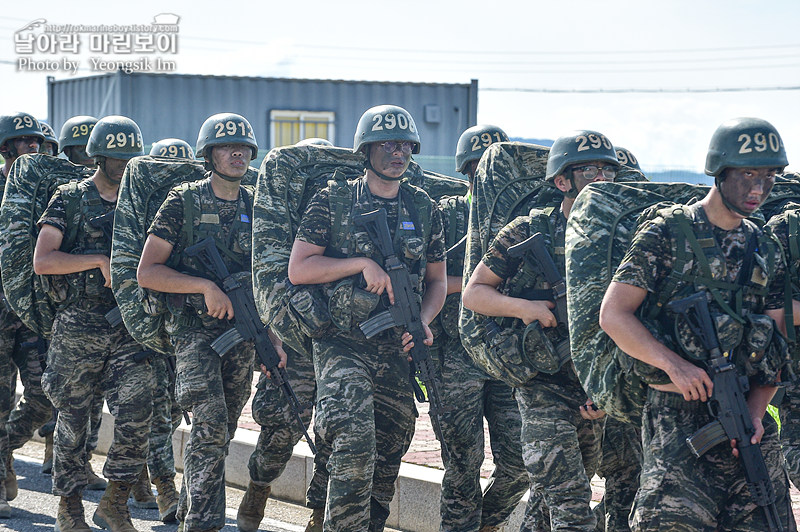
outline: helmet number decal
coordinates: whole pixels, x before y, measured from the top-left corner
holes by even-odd
[[[35,125],[32,117],[28,115],[24,115],[22,116],[18,116],[13,118],[15,128],[13,129],[17,130],[27,128],[31,128]]]
[[[492,133],[487,132],[483,132],[480,136],[475,135],[470,138],[472,152],[478,151],[485,148],[489,146],[495,142],[501,142],[502,138],[499,132],[496,131]],[[492,135],[493,134],[495,138],[493,140]]]
[[[770,132],[766,135],[762,132],[758,132],[751,137],[751,135],[744,133],[740,135],[737,140],[741,143],[738,153],[745,154],[752,153],[754,150],[760,153],[765,151],[769,148],[772,152],[779,153],[781,146],[781,142],[778,136],[774,132]]]
[[[219,138],[227,136],[239,136],[237,135],[245,136],[249,138],[254,138],[254,136],[251,128],[243,122],[239,121],[228,120],[228,121],[215,123],[214,128],[216,129],[215,138]],[[239,133],[239,129],[242,131]]]
[[[580,135],[575,138],[575,142],[579,144],[577,151],[580,152],[592,149],[600,149],[602,147],[609,149],[613,149],[612,143],[604,136],[605,135],[592,133],[588,135]]]
[[[81,124],[79,125],[72,126],[72,138],[76,138],[85,136],[89,135],[95,124]]]
[[[189,158],[187,151],[185,146],[169,145],[171,146],[162,146],[159,151],[159,156],[170,157],[174,157]]]
[[[616,150],[617,159],[619,160],[620,164],[625,165],[630,164],[634,165],[638,164],[637,160],[633,155],[622,150]]]
[[[119,132],[115,135],[110,133],[106,135],[106,149],[124,148],[130,146],[136,148],[142,148],[142,141],[141,136],[131,132],[129,133]],[[128,138],[130,138],[130,143],[128,142]]]
[[[403,114],[388,113],[384,115],[379,114],[374,115],[372,119],[374,123],[371,129],[373,131],[392,130],[396,128],[409,131],[413,133],[414,129],[413,122],[410,121],[407,116]]]

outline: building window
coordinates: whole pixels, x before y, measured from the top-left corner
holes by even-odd
[[[334,143],[334,127],[335,113],[331,112],[279,110],[270,111],[271,148],[295,144],[301,140],[308,138],[323,138]]]

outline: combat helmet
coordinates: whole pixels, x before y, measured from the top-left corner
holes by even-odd
[[[710,142],[706,160],[705,173],[718,178],[725,168],[732,167],[736,168],[753,167],[775,167],[782,168],[788,165],[788,161],[782,139],[773,125],[762,119],[749,117],[730,119],[720,125],[714,133]]]
[[[197,158],[210,158],[210,153],[205,152],[207,147],[223,144],[243,144],[251,147],[251,161],[257,157],[258,149],[257,141],[250,123],[243,116],[233,113],[218,113],[207,118],[202,125],[199,132],[195,152]]]
[[[500,128],[493,125],[484,124],[470,127],[463,132],[458,141],[456,151],[456,171],[462,173],[466,174],[465,169],[468,163],[474,160],[479,160],[488,147],[495,142],[505,142],[509,141],[507,134]]]
[[[87,143],[86,152],[89,157],[107,157],[126,160],[143,155],[143,144],[141,131],[136,123],[130,118],[117,115],[113,115],[102,118],[97,122],[92,130]]]
[[[355,132],[353,152],[357,153],[361,151],[364,146],[374,142],[395,141],[408,141],[413,142],[412,153],[417,155],[420,151],[420,137],[415,123],[410,113],[401,107],[393,105],[380,105],[371,108],[364,112],[359,121]]]
[[[326,139],[313,137],[311,138],[307,138],[300,141],[296,143],[296,146],[313,145],[323,146],[327,146],[332,147],[333,143]]]
[[[5,156],[15,158],[17,155],[15,147],[6,145],[8,141],[17,138],[27,136],[34,136],[40,138],[40,142],[44,142],[45,138],[38,120],[31,114],[22,112],[18,112],[8,115],[0,116],[0,151]]]
[[[194,153],[191,147],[186,141],[175,138],[165,138],[153,144],[149,153],[150,156],[154,156],[194,160]]]
[[[557,138],[551,146],[546,165],[546,181],[554,184],[555,177],[563,173],[570,166],[593,161],[605,161],[615,166],[619,166],[614,146],[606,136],[596,131],[588,130],[578,130]],[[564,194],[568,197],[576,197],[577,189],[571,172],[566,176],[571,184],[572,189]]]
[[[620,165],[635,169],[641,172],[641,169],[637,159],[629,149],[623,147],[617,146],[615,148],[617,158]]]
[[[58,146],[58,141],[56,137],[53,129],[48,123],[44,121],[40,121],[41,130],[45,138],[40,151],[45,152],[47,143],[52,145],[52,153],[48,153],[54,156],[59,153]]]
[[[72,117],[64,123],[61,129],[58,141],[59,148],[59,152],[63,152],[66,147],[71,146],[87,146],[93,128],[99,120],[92,116],[82,115]]]

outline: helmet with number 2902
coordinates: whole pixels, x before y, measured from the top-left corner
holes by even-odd
[[[376,142],[393,141],[409,141],[413,143],[412,153],[417,155],[420,151],[420,137],[415,123],[409,112],[401,107],[393,105],[379,105],[371,108],[364,112],[358,123],[354,138],[354,153],[360,152],[365,145]]]
[[[562,174],[568,166],[594,161],[606,161],[619,167],[619,162],[613,145],[606,136],[596,131],[586,130],[579,130],[557,138],[550,149],[546,167],[546,181],[553,182],[556,176]]]
[[[116,115],[111,115],[100,119],[95,125],[91,132],[86,149],[87,155],[91,157],[101,156],[119,159],[130,159],[144,154],[142,135],[139,127],[133,120],[127,117]]]
[[[757,118],[746,117],[728,120],[719,126],[711,138],[706,160],[705,173],[711,176],[719,176],[725,168],[731,167],[738,168],[774,167],[782,169],[789,164],[782,139],[773,125],[765,120]]]
[[[254,131],[247,119],[240,115],[233,113],[218,113],[207,118],[201,126],[198,136],[195,153],[198,158],[211,157],[206,148],[224,144],[244,144],[251,148],[251,160],[256,159],[258,152],[258,147]]]

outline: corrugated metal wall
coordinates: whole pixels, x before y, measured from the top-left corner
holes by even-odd
[[[49,80],[49,121],[57,130],[69,117],[85,114],[97,116],[120,114],[133,118],[140,126],[146,145],[165,137],[183,138],[194,146],[200,125],[210,115],[219,112],[234,112],[245,116],[252,124],[260,147],[267,148],[271,145],[269,120],[271,110],[335,111],[335,145],[352,147],[355,127],[360,116],[370,106],[387,103],[399,105],[411,112],[420,131],[423,155],[452,157],[459,134],[477,121],[477,80],[464,84],[435,84],[329,80],[313,80],[135,73],[131,74],[117,73],[75,79]],[[439,122],[425,120],[436,114],[438,105]]]

